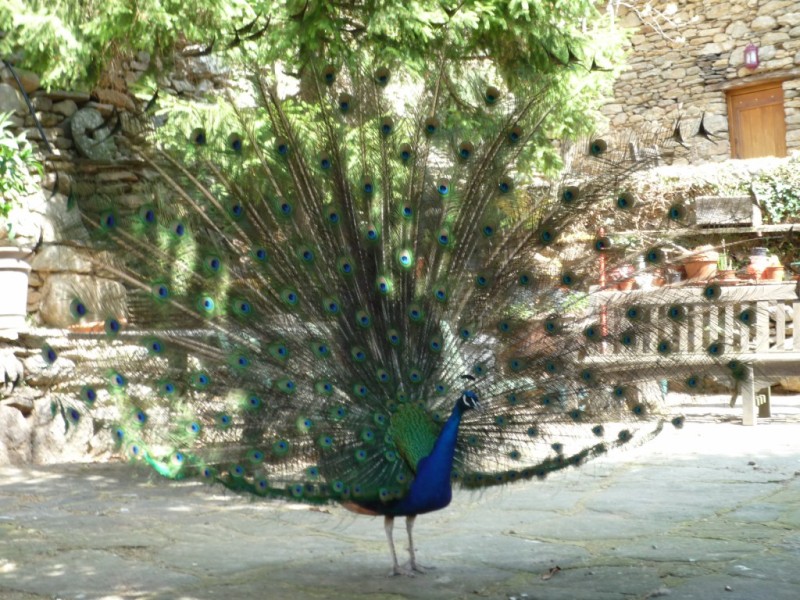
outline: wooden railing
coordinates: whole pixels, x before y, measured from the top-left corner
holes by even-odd
[[[743,423],[751,425],[756,423],[756,393],[785,376],[800,375],[800,282],[770,282],[750,285],[723,286],[710,290],[703,286],[666,287],[648,290],[600,292],[593,296],[594,312],[604,314],[602,326],[610,334],[605,342],[590,346],[585,362],[608,371],[628,374],[633,378],[663,371],[663,379],[693,372],[713,372],[715,367],[724,367],[731,359],[739,361],[746,375],[739,382],[744,408]],[[625,345],[620,336],[612,333],[624,331],[626,314],[619,306],[636,307],[640,334],[631,345]],[[710,301],[706,294],[714,294]]]

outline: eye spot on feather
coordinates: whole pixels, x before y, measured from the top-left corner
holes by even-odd
[[[241,136],[237,133],[231,133],[228,137],[228,147],[232,151],[237,154],[242,152],[243,148],[243,140]]]
[[[52,365],[57,359],[57,353],[48,343],[42,346],[41,355],[43,359],[48,365]]]
[[[195,128],[190,135],[190,139],[193,144],[197,146],[204,146],[207,142],[207,138],[204,129],[200,128]]]

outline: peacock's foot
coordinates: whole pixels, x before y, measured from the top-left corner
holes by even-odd
[[[414,570],[407,568],[405,564],[402,566],[395,564],[392,570],[388,575],[390,577],[403,575],[404,576],[412,577],[416,576],[416,572]]]
[[[414,561],[410,561],[405,563],[402,568],[413,573],[425,574],[431,571],[435,570],[435,567],[429,566],[424,566],[419,564]]]

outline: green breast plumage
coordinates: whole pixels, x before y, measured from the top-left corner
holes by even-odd
[[[414,404],[402,404],[396,412],[391,417],[389,432],[400,455],[412,470],[416,472],[419,461],[430,454],[439,433],[440,429],[424,408]]]

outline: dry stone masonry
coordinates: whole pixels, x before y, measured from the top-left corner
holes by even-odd
[[[9,236],[5,227],[0,232],[0,246],[11,244],[26,250],[31,267],[27,301],[27,330],[17,333],[0,332],[0,464],[48,463],[94,459],[109,455],[112,446],[110,437],[102,425],[115,419],[113,414],[97,413],[66,432],[62,419],[53,417],[52,395],[47,391],[54,381],[68,380],[76,361],[85,360],[92,349],[75,343],[64,334],[75,326],[69,307],[72,299],[79,296],[103,314],[126,315],[126,290],[120,283],[98,276],[86,256],[85,250],[92,247],[90,233],[71,203],[76,200],[88,211],[109,201],[120,210],[135,210],[147,201],[152,174],[131,147],[138,133],[136,116],[142,107],[128,90],[150,67],[150,55],[142,52],[118,65],[116,77],[105,76],[105,81],[90,93],[42,89],[38,74],[18,69],[14,69],[32,103],[33,115],[9,70],[0,66],[0,113],[11,112],[12,131],[32,142],[46,171],[8,216],[13,236]],[[222,87],[227,77],[211,57],[195,57],[178,62],[170,74],[158,77],[159,94],[197,96]],[[61,372],[46,366],[39,352],[44,338],[60,354]]]
[[[684,135],[693,134],[701,114],[705,111],[705,126],[722,138],[717,144],[703,140],[696,144],[686,161],[709,160],[720,161],[731,157],[726,92],[746,85],[782,79],[785,113],[787,150],[800,149],[800,2],[792,0],[649,0],[621,4],[617,14],[619,25],[632,29],[626,66],[614,87],[614,99],[602,109],[612,129],[672,126],[680,114],[687,126]],[[744,66],[744,49],[751,42],[759,48],[760,66],[752,70]]]

